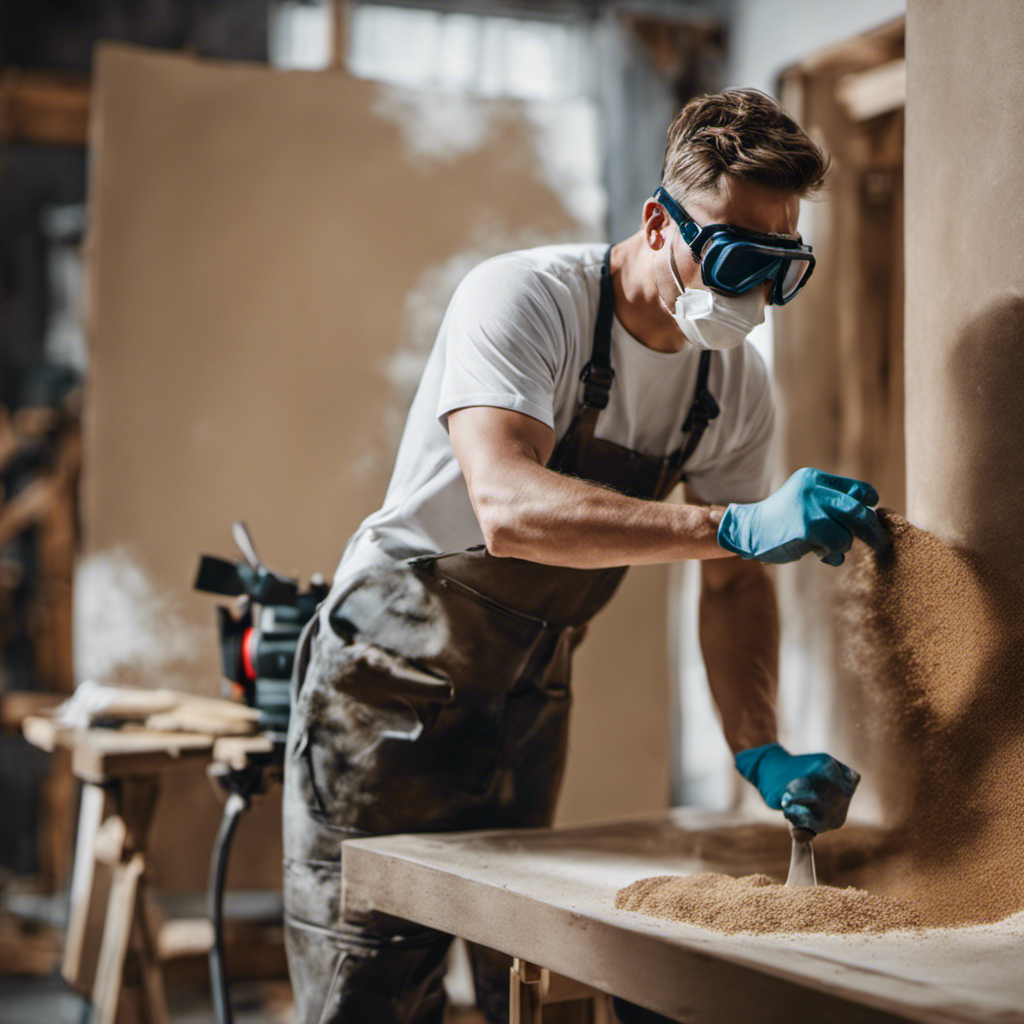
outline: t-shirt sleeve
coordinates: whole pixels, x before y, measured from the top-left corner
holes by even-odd
[[[688,476],[688,484],[699,498],[711,504],[750,503],[762,500],[771,493],[773,469],[773,439],[775,412],[771,384],[763,361],[756,354],[749,360],[745,376],[736,440],[728,446],[721,456],[699,472]]]
[[[554,428],[554,406],[556,374],[567,349],[565,325],[550,284],[542,274],[511,255],[490,260],[471,270],[455,292],[441,328],[445,347],[445,359],[437,410],[439,421],[447,428],[447,414],[457,409],[472,406],[489,406],[522,412]]]

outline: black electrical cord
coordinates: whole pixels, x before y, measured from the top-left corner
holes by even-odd
[[[229,851],[234,831],[242,814],[249,807],[249,799],[234,791],[228,797],[214,846],[211,860],[208,899],[210,920],[213,926],[214,936],[209,955],[210,976],[215,1016],[218,1024],[232,1024],[233,1017],[229,996],[224,958],[223,913],[223,898]]]

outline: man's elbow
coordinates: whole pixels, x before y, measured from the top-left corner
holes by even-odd
[[[475,493],[473,497],[473,505],[482,534],[487,552],[494,557],[512,557],[519,553],[519,544],[520,534],[511,505],[496,495]]]
[[[506,522],[487,521],[487,525],[482,524],[484,540],[487,552],[491,555],[497,557],[514,557],[518,551],[515,541],[515,533]]]

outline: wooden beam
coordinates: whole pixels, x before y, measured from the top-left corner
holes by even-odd
[[[83,146],[87,143],[90,87],[88,78],[64,73],[36,71],[9,68],[0,73],[0,142],[18,141]]]
[[[900,109],[905,106],[907,81],[906,60],[902,58],[865,70],[842,76],[836,84],[836,97],[850,118],[856,122],[866,121],[879,115]]]
[[[330,68],[344,71],[346,64],[348,42],[349,20],[350,14],[348,0],[329,0],[331,7],[331,49]]]
[[[29,691],[9,690],[0,694],[0,732],[20,732],[26,718],[38,715],[42,712],[51,711],[65,699],[63,694],[39,691]]]

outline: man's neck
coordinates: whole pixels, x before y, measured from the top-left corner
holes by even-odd
[[[653,350],[663,352],[677,352],[688,344],[675,322],[662,305],[654,281],[649,250],[642,230],[612,248],[611,267],[615,298],[615,313],[623,327],[640,342]]]

